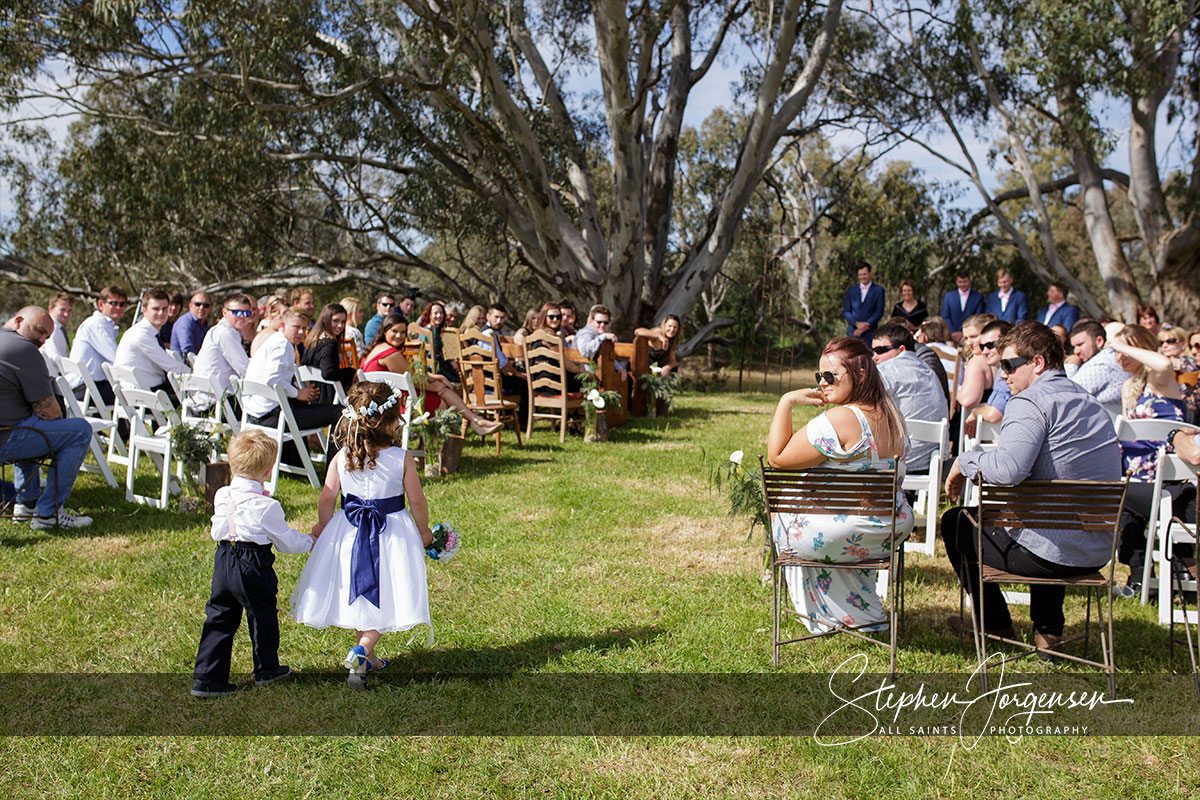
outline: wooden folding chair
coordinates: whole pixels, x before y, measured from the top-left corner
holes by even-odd
[[[1040,653],[1098,667],[1106,671],[1110,696],[1115,697],[1115,647],[1112,612],[1116,552],[1120,530],[1119,522],[1128,484],[1128,476],[1120,481],[1027,480],[1013,487],[985,483],[977,477],[978,501],[973,513],[967,516],[975,526],[977,562],[979,582],[976,588],[980,612],[977,619],[972,605],[973,630],[979,668],[986,686],[988,668]],[[1003,584],[1053,585],[1084,589],[1088,597],[1084,633],[1062,638],[1057,650],[1045,650],[1025,642],[987,632],[982,590],[987,583]],[[1035,578],[1012,573],[983,564],[982,530],[995,527],[1085,532],[1109,535],[1110,543],[1106,577],[1101,570],[1077,576],[1053,578]],[[1092,599],[1094,594],[1096,602],[1103,662],[1088,659]],[[1000,641],[1026,650],[989,666],[987,647],[988,640]],[[1084,641],[1083,657],[1062,652],[1061,648],[1080,639]],[[1107,627],[1102,602],[1102,590],[1107,599]],[[964,589],[960,585],[960,619],[962,614]]]
[[[476,340],[460,348],[459,357],[457,363],[460,375],[464,401],[470,410],[488,419],[494,419],[507,424],[511,422],[516,432],[518,447],[523,447],[521,435],[517,400],[504,397],[499,362],[490,347],[481,347]],[[500,454],[500,429],[494,433],[496,454]],[[465,436],[468,426],[464,418],[461,435]]]
[[[891,536],[888,556],[857,561],[835,562],[802,557],[794,553],[777,549],[772,535],[773,624],[772,643],[773,664],[778,669],[782,645],[842,633],[889,649],[889,675],[894,675],[899,633],[904,611],[904,544],[908,532],[897,534],[895,508],[900,486],[897,470],[860,472],[817,468],[804,470],[784,470],[768,467],[761,455],[760,462],[769,533],[773,530],[775,514],[803,514],[808,517],[833,517],[841,515],[874,515],[891,519]],[[889,636],[886,643],[868,635],[859,629],[877,627],[878,623],[857,626],[837,625],[824,631],[781,640],[782,620],[786,613],[826,625],[825,620],[816,620],[795,610],[789,601],[782,570],[790,567],[887,571],[886,590],[889,607]]]
[[[558,334],[545,330],[538,330],[527,336],[523,348],[523,359],[526,365],[529,396],[529,409],[526,437],[530,437],[535,419],[548,419],[558,421],[560,430],[560,443],[565,441],[568,413],[583,407],[583,393],[568,391],[566,360],[562,341]],[[539,412],[538,408],[550,408],[550,412]]]

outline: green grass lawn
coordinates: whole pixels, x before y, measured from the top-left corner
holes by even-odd
[[[425,484],[433,521],[451,521],[466,537],[458,559],[428,567],[436,642],[431,650],[404,634],[385,635],[379,652],[394,659],[389,677],[364,694],[350,691],[336,670],[351,641],[347,631],[303,629],[286,618],[287,599],[306,557],[279,555],[282,660],[301,673],[299,679],[213,701],[186,697],[211,571],[213,549],[206,520],[133,506],[91,474],[82,476],[70,504],[97,518],[91,529],[57,534],[0,521],[0,715],[7,731],[47,730],[61,735],[0,738],[2,797],[327,797],[856,797],[875,796],[1018,797],[1181,797],[1200,792],[1200,768],[1193,741],[1182,737],[985,737],[969,750],[955,737],[878,737],[839,747],[820,747],[807,732],[789,736],[613,735],[633,716],[635,734],[707,731],[702,714],[712,714],[713,731],[753,731],[756,719],[788,709],[788,686],[812,684],[866,646],[839,636],[785,648],[778,692],[771,685],[769,585],[762,583],[761,530],[749,538],[745,520],[728,518],[722,497],[708,489],[706,459],[744,449],[748,465],[762,450],[775,396],[727,393],[682,396],[672,417],[631,421],[606,443],[584,445],[577,436],[561,446],[543,422],[523,450],[507,435],[502,454],[470,442],[459,474]],[[970,673],[975,655],[943,623],[958,607],[958,588],[942,555],[935,559],[909,556],[907,619],[898,668],[906,673]],[[1173,714],[1195,726],[1199,709],[1186,675],[1165,698],[1138,674],[1168,672],[1167,637],[1150,608],[1124,601],[1117,612],[1118,689],[1144,713]],[[315,520],[317,491],[285,479],[278,495],[295,527],[305,529]],[[730,697],[690,695],[672,681],[713,674]],[[1054,680],[1087,670],[1032,663],[1022,668]],[[234,672],[250,671],[249,638],[239,633]],[[885,668],[885,651],[872,647],[872,668]],[[1187,670],[1186,653],[1177,651],[1173,669]],[[1028,636],[1028,618],[1017,608],[1013,616]],[[750,697],[732,693],[744,676]],[[468,735],[407,736],[411,731]],[[100,732],[155,735],[80,736]],[[39,672],[79,677],[40,679]],[[636,686],[629,674],[654,678]],[[469,735],[518,731],[522,736]]]

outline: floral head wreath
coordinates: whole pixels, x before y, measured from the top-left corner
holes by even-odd
[[[406,393],[398,388],[393,388],[392,392],[388,399],[381,404],[374,400],[367,405],[357,407],[349,406],[342,411],[342,416],[349,420],[356,420],[362,417],[369,417],[383,413],[392,408],[401,400]]]

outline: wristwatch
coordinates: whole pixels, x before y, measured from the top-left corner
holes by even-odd
[[[1182,429],[1176,428],[1169,431],[1167,435],[1166,440],[1167,444],[1174,447],[1174,439],[1177,434],[1181,432]]]

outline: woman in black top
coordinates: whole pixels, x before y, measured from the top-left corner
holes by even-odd
[[[928,311],[925,303],[916,297],[917,287],[912,280],[905,280],[900,283],[901,302],[896,304],[892,311],[892,317],[904,317],[912,326],[914,330],[928,317]]]
[[[306,339],[300,361],[302,365],[316,367],[325,380],[339,382],[345,391],[355,381],[356,371],[353,367],[341,367],[342,340],[344,335],[347,316],[346,308],[339,304],[329,304],[323,308]],[[336,400],[333,388],[327,384],[318,384],[320,394],[316,402],[324,404],[334,404]]]

